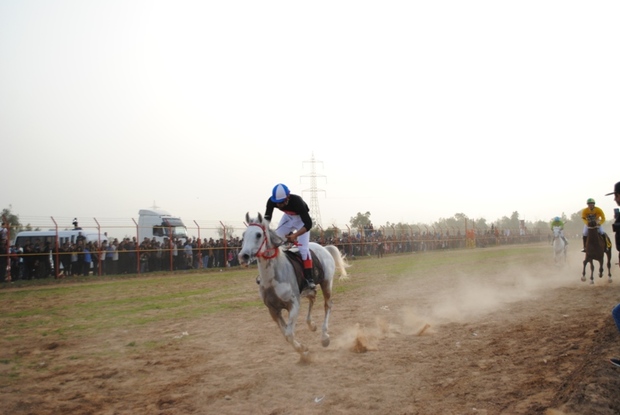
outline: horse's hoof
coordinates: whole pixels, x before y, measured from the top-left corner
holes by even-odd
[[[322,346],[324,347],[328,347],[330,343],[330,338],[328,337],[326,337],[322,339]]]
[[[612,283],[612,278],[608,278],[608,283]]]
[[[586,280],[585,276],[584,278],[583,276],[581,279],[582,282],[585,282]]]
[[[590,285],[593,285],[594,283],[594,282],[592,279],[590,282]]]

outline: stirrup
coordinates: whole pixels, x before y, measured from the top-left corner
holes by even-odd
[[[316,285],[313,280],[306,279],[306,287],[303,289],[307,289],[314,290],[316,289]]]

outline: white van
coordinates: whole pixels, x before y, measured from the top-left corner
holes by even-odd
[[[139,209],[138,232],[138,243],[141,243],[146,237],[150,240],[154,238],[157,241],[162,242],[166,239],[188,239],[187,229],[181,218],[170,215],[167,211],[156,209]]]
[[[34,246],[38,242],[42,248],[49,248],[49,259],[50,269],[53,269],[54,260],[53,257],[53,251],[56,244],[56,238],[57,234],[56,230],[49,230],[47,231],[23,231],[18,233],[15,239],[15,245],[22,248],[28,243]],[[109,241],[106,235],[96,230],[78,229],[68,230],[58,230],[58,235],[59,247],[62,247],[65,242],[76,243],[78,236],[82,235],[85,239],[85,242],[97,242],[100,247],[104,241]],[[59,271],[63,270],[63,265],[60,263]],[[93,265],[91,264],[91,270]]]
[[[61,246],[66,242],[75,243],[79,235],[84,236],[86,242],[97,242],[100,244],[108,240],[106,235],[96,230],[80,229],[73,229],[71,230],[58,230],[59,245]],[[52,249],[55,245],[56,237],[56,230],[49,230],[47,231],[23,231],[18,233],[15,239],[15,244],[24,247],[28,243],[34,244],[38,240],[44,247],[47,242]]]

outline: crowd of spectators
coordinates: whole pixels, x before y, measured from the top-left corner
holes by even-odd
[[[139,245],[135,237],[103,241],[100,245],[97,241],[93,242],[78,238],[74,243],[64,242],[57,250],[50,243],[35,239],[33,243],[27,243],[22,247],[15,245],[11,246],[7,254],[3,255],[3,259],[10,258],[11,281],[46,278],[52,276],[57,277],[127,274],[195,269],[221,268],[239,265],[237,255],[241,245],[239,238],[232,238],[225,241],[221,239],[216,240],[212,238],[200,240],[192,238],[172,242],[168,239],[161,243],[154,238],[150,240],[146,238]],[[3,282],[5,278],[4,272],[0,277]],[[2,247],[6,252],[6,242]]]
[[[7,251],[6,238],[0,245],[0,281],[6,281],[5,275],[10,261],[11,280],[15,281],[41,278],[98,275],[110,275],[232,267],[239,266],[237,257],[242,241],[237,237],[222,239],[205,238],[201,240],[194,238],[172,241],[166,238],[163,242],[146,238],[139,244],[135,237],[118,239],[114,238],[101,242],[88,242],[78,238],[74,243],[66,242],[57,249],[48,242],[35,241],[22,247],[14,245]],[[394,229],[390,236],[368,226],[354,234],[345,233],[325,239],[323,235],[314,236],[313,241],[324,245],[331,244],[336,246],[349,258],[372,256],[380,257],[391,254],[399,254],[442,249],[455,249],[542,241],[545,236],[523,232],[500,231],[495,228],[484,231],[468,230],[464,235],[458,230],[452,233],[448,230],[435,232],[429,231],[407,232]]]
[[[452,231],[424,231],[408,232],[404,230],[392,230],[391,235],[385,235],[381,230],[375,230],[370,227],[365,227],[362,231],[355,234],[343,233],[341,237],[322,238],[318,236],[312,240],[321,244],[332,244],[338,246],[340,250],[349,257],[372,256],[382,257],[387,254],[396,254],[429,251],[433,250],[470,248],[521,243],[540,242],[544,237],[538,232],[531,234],[524,232],[513,232],[509,229],[501,231],[494,227],[487,230],[480,230],[470,229],[463,235],[460,230]]]

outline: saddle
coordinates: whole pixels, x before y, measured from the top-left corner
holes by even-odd
[[[598,236],[599,234],[599,238],[602,238],[605,246],[605,250],[609,250],[612,246],[611,241],[607,233],[603,233],[602,235],[597,233]],[[593,228],[596,224],[595,215],[587,215],[588,222],[588,226]]]
[[[601,234],[603,235],[598,234],[599,240],[602,239],[605,247],[605,250],[610,250],[612,246],[611,240],[608,234],[607,233]]]
[[[294,269],[296,278],[301,293],[307,284],[303,274],[303,261],[298,249],[294,247],[283,250]],[[313,280],[318,286],[324,279],[324,271],[321,262],[312,250],[310,250],[313,265],[312,270]]]

